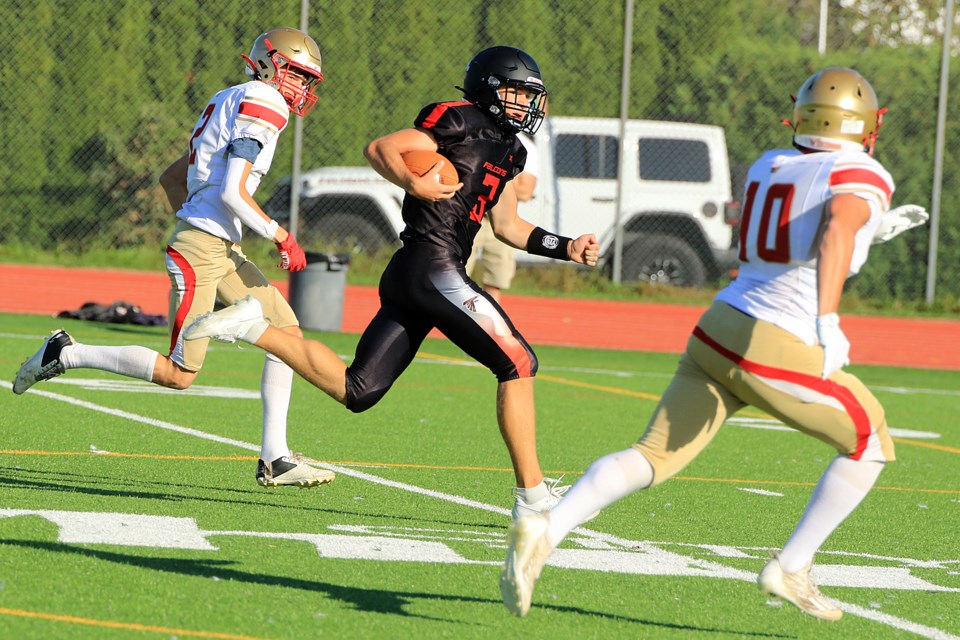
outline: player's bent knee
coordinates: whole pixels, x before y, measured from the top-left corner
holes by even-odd
[[[390,386],[372,388],[364,381],[360,379],[348,368],[346,374],[346,390],[344,402],[345,407],[354,413],[361,413],[375,406],[386,394],[389,390]]]
[[[301,338],[305,337],[304,336],[303,332],[299,326],[295,325],[283,327],[279,329],[288,334]]]
[[[176,390],[184,390],[190,387],[197,376],[198,372],[185,369],[170,360],[161,359],[158,359],[158,366],[155,368],[152,382],[164,387]]]
[[[502,368],[490,369],[496,376],[499,383],[507,382],[515,379],[534,378],[539,368],[539,363],[536,354],[531,350],[526,350],[525,355],[511,361],[509,365]]]
[[[632,448],[641,454],[649,465],[652,471],[652,479],[649,485],[651,487],[661,484],[680,472],[687,464],[690,460],[683,460],[667,451],[664,451],[648,446],[642,440],[632,445]]]
[[[385,394],[385,392],[376,394],[369,393],[357,396],[352,396],[348,393],[344,404],[347,409],[354,413],[361,413],[375,406]]]
[[[159,384],[168,388],[176,390],[185,390],[191,386],[196,377],[196,372],[189,372],[183,371],[167,377],[161,381],[155,381]]]

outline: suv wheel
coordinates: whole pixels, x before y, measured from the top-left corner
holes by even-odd
[[[622,281],[642,281],[692,287],[703,286],[707,279],[706,268],[695,250],[682,240],[674,236],[662,234],[643,234],[624,246]]]

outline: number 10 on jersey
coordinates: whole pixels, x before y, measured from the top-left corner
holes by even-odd
[[[791,207],[794,193],[794,185],[779,183],[769,185],[761,206],[757,209],[756,195],[760,187],[760,182],[750,182],[747,189],[739,234],[739,258],[741,262],[749,262],[747,249],[755,249],[756,256],[763,261],[775,263],[787,263],[791,261],[790,238]],[[759,219],[751,225],[754,215],[758,215]],[[775,225],[771,234],[771,224]]]

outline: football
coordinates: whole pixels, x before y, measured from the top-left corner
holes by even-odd
[[[458,173],[453,165],[449,160],[439,153],[431,151],[415,150],[403,154],[402,157],[408,169],[413,173],[419,176],[423,176],[439,161],[445,162],[438,174],[438,178],[441,184],[450,185],[454,185],[459,183]]]

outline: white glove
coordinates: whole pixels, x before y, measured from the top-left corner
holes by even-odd
[[[830,375],[839,370],[844,366],[850,364],[849,357],[850,343],[839,326],[839,318],[836,312],[816,317],[816,329],[818,341],[824,352],[824,360],[822,378],[827,379]]]
[[[883,214],[881,222],[875,233],[871,244],[878,244],[886,242],[907,230],[923,224],[929,219],[929,215],[924,208],[918,205],[907,204],[890,210]]]

